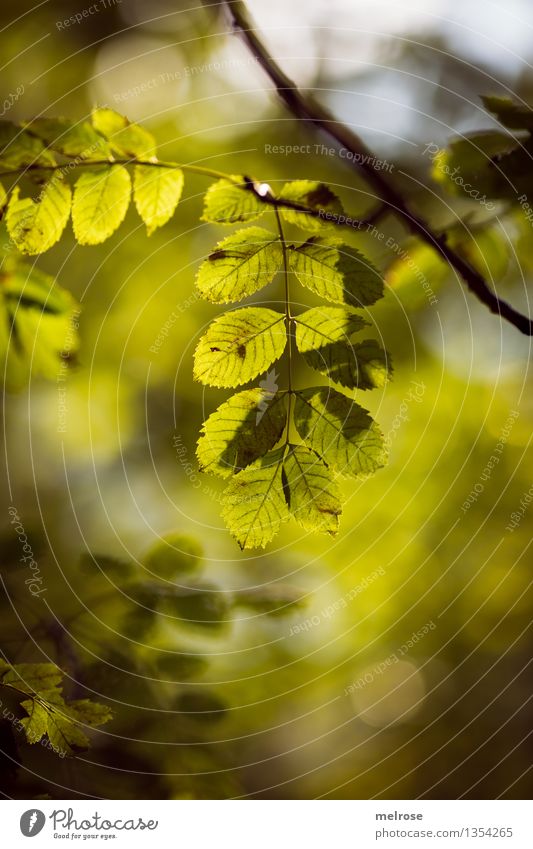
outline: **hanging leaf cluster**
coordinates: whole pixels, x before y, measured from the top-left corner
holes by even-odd
[[[281,272],[285,276],[287,292],[294,281],[330,303],[294,314],[288,297],[283,312],[260,306],[235,308],[215,318],[199,341],[194,356],[194,377],[205,385],[236,389],[267,373],[267,379],[230,397],[205,421],[196,452],[201,470],[230,480],[223,496],[222,517],[242,549],[266,545],[291,515],[304,530],[337,533],[343,500],[338,481],[341,476],[361,477],[372,474],[387,462],[383,436],[368,412],[353,399],[354,390],[381,388],[391,376],[390,357],[375,339],[360,338],[370,324],[359,312],[383,297],[383,280],[370,261],[356,249],[327,233],[327,219],[313,214],[318,210],[343,211],[330,187],[306,180],[285,184],[278,196],[268,195],[279,225],[275,232],[255,225],[238,230],[218,243],[199,268],[196,282],[201,297],[215,304],[236,303],[259,292]],[[206,193],[203,219],[208,222],[228,225],[256,220],[269,208],[252,195],[247,177],[234,182],[219,180]],[[309,388],[280,387],[268,378],[274,365],[293,344],[309,366],[329,382]],[[287,242],[282,225],[294,225],[311,233],[307,239]],[[277,205],[279,199],[293,203],[294,208]]]

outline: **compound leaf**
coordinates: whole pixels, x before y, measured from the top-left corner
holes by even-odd
[[[68,220],[70,214],[72,194],[69,185],[54,176],[44,187],[37,201],[30,198],[19,198],[19,186],[15,187],[11,196],[6,216],[6,223],[9,235],[17,249],[23,254],[32,255],[41,253],[49,249],[59,240]]]
[[[214,303],[236,302],[254,293],[270,282],[278,270],[282,262],[282,247],[278,237],[265,229],[257,227],[252,227],[237,231],[217,244],[215,249],[202,264],[198,272],[196,283],[202,297]]]
[[[229,224],[253,221],[260,217],[265,211],[265,204],[260,201],[242,176],[232,175],[228,178],[220,179],[209,187],[204,198],[204,206],[202,220],[210,223],[223,224]]]
[[[285,491],[290,512],[304,530],[315,531],[325,531],[334,536],[338,532],[339,518],[342,511],[342,497],[331,470],[314,453],[304,446],[290,445],[283,464]]]
[[[134,171],[133,194],[136,208],[147,229],[148,237],[158,228],[167,223],[174,213],[182,194],[184,182],[183,172],[179,169],[170,169],[151,166],[136,165]]]
[[[279,198],[308,208],[320,213],[320,217],[284,207],[280,207],[280,213],[285,220],[307,231],[315,232],[330,224],[325,217],[328,212],[336,215],[343,214],[343,209],[340,200],[328,186],[320,182],[305,180],[299,180],[286,183],[279,194]]]
[[[237,541],[241,549],[264,547],[278,532],[282,523],[290,517],[285,498],[282,477],[283,456],[285,449],[281,448],[267,454],[251,466],[238,473],[230,482],[223,495],[223,503],[222,517],[231,533]]]
[[[128,172],[121,164],[83,173],[78,179],[75,186],[72,213],[74,233],[78,242],[83,245],[95,245],[107,240],[119,226],[125,217],[130,201],[131,184]]]
[[[369,261],[356,249],[342,243],[335,237],[319,237],[315,236],[288,252],[289,266],[301,283],[319,296],[335,303],[343,303],[357,307],[372,304],[383,296],[383,281],[380,274]]]
[[[194,357],[194,377],[204,384],[220,387],[232,387],[246,383],[265,371],[276,360],[281,356],[286,346],[287,338],[283,315],[270,309],[249,307],[233,311],[218,317],[213,321],[199,341]]]
[[[372,474],[386,463],[386,451],[383,436],[368,412],[350,399],[338,392],[327,387],[302,389],[296,392],[294,415],[295,426],[302,439],[329,465],[346,475],[365,476]]]
[[[234,395],[217,409],[204,423],[202,435],[198,441],[197,454],[200,470],[223,477],[227,477],[249,465],[275,446],[281,437],[286,421],[284,395],[259,388],[253,388]]]

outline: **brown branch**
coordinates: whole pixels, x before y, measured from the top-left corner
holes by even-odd
[[[500,299],[489,287],[484,277],[447,244],[446,235],[435,233],[425,220],[412,212],[402,195],[375,165],[375,159],[371,151],[353,131],[337,120],[331,112],[321,105],[310,95],[304,95],[297,86],[281,69],[271,56],[257,34],[253,23],[242,0],[221,0],[222,5],[229,11],[234,29],[240,34],[245,44],[275,86],[278,94],[292,114],[297,118],[311,124],[326,134],[340,147],[344,148],[352,154],[354,167],[360,170],[390,211],[402,220],[410,233],[419,237],[440,253],[459,274],[467,286],[490,311],[501,316],[526,335],[533,336],[533,320],[517,311],[508,303]]]

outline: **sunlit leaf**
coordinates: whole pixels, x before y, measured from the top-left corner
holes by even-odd
[[[313,237],[289,252],[289,266],[301,283],[319,296],[336,303],[343,303],[353,306],[370,305],[383,296],[383,283],[381,275],[367,259],[355,249],[343,243],[335,237]]]
[[[318,231],[329,224],[325,214],[330,213],[338,215],[343,213],[342,205],[339,199],[327,185],[321,182],[306,180],[297,180],[285,184],[279,194],[279,198],[308,208],[320,214],[320,217],[311,215],[284,207],[280,207],[280,213],[286,221],[296,225],[305,230],[313,232]]]
[[[302,446],[290,445],[283,463],[285,490],[290,513],[306,531],[325,531],[334,536],[338,529],[340,515],[342,511],[342,497],[331,470],[310,450]]]
[[[215,249],[201,265],[196,280],[199,291],[204,298],[212,302],[219,303],[236,302],[254,293],[270,282],[278,270],[282,262],[282,250],[279,237],[259,227],[251,227],[234,233],[218,243]]]
[[[123,166],[116,165],[83,173],[76,182],[72,208],[72,215],[74,234],[81,245],[96,245],[110,237],[124,220],[130,201],[131,184],[128,172]]]
[[[383,386],[390,376],[391,370],[390,362],[385,351],[375,340],[366,340],[356,343],[351,342],[353,335],[368,324],[350,308],[318,307],[296,316],[296,342],[298,349],[311,367],[347,388],[373,389]]]
[[[174,213],[182,194],[184,181],[183,172],[179,169],[170,169],[152,166],[137,165],[134,172],[133,195],[136,208],[147,229],[147,234],[151,235],[157,228],[167,223]]]
[[[281,437],[286,421],[285,396],[281,393],[276,394],[260,388],[254,388],[234,395],[209,416],[203,426],[203,434],[198,441],[197,454],[200,470],[226,477],[249,465],[272,448]]]
[[[14,189],[9,202],[6,217],[6,221],[8,232],[16,248],[23,254],[32,255],[38,254],[48,250],[59,240],[68,220],[70,214],[72,194],[69,185],[57,177],[53,177],[44,187],[36,201],[31,198],[20,198],[18,186]]]
[[[156,146],[153,135],[143,127],[131,122],[125,117],[111,109],[105,107],[93,110],[92,117],[92,123],[94,128],[107,139],[114,153],[120,156],[128,158],[149,159],[155,155]]]
[[[250,307],[236,310],[220,316],[215,319],[201,338],[196,349],[194,359],[194,375],[196,379],[205,384],[221,387],[232,387],[248,382],[269,368],[283,353],[287,340],[283,315],[270,309]]]
[[[265,211],[266,205],[260,201],[242,176],[232,175],[227,179],[220,179],[209,187],[204,197],[204,206],[202,218],[205,222],[220,224],[229,224],[253,221],[260,217]]]
[[[282,523],[288,519],[289,515],[284,493],[282,477],[282,469],[284,449],[278,449],[265,455],[254,464],[235,475],[224,492],[222,516],[228,528],[242,549],[251,549],[265,546],[278,532]]]

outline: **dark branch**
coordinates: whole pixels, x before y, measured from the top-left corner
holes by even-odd
[[[239,32],[248,48],[275,86],[278,94],[292,114],[299,119],[309,123],[328,135],[339,146],[353,154],[353,166],[361,171],[390,212],[402,219],[409,232],[417,236],[437,250],[460,275],[468,287],[489,310],[508,321],[524,334],[533,336],[533,320],[517,311],[508,303],[500,299],[489,287],[483,276],[447,244],[445,234],[436,234],[426,221],[413,213],[401,194],[375,165],[375,159],[371,151],[355,133],[336,119],[334,115],[318,103],[312,96],[303,94],[292,80],[287,77],[271,56],[256,33],[253,23],[242,0],[221,0],[222,4],[228,9],[234,29]]]

